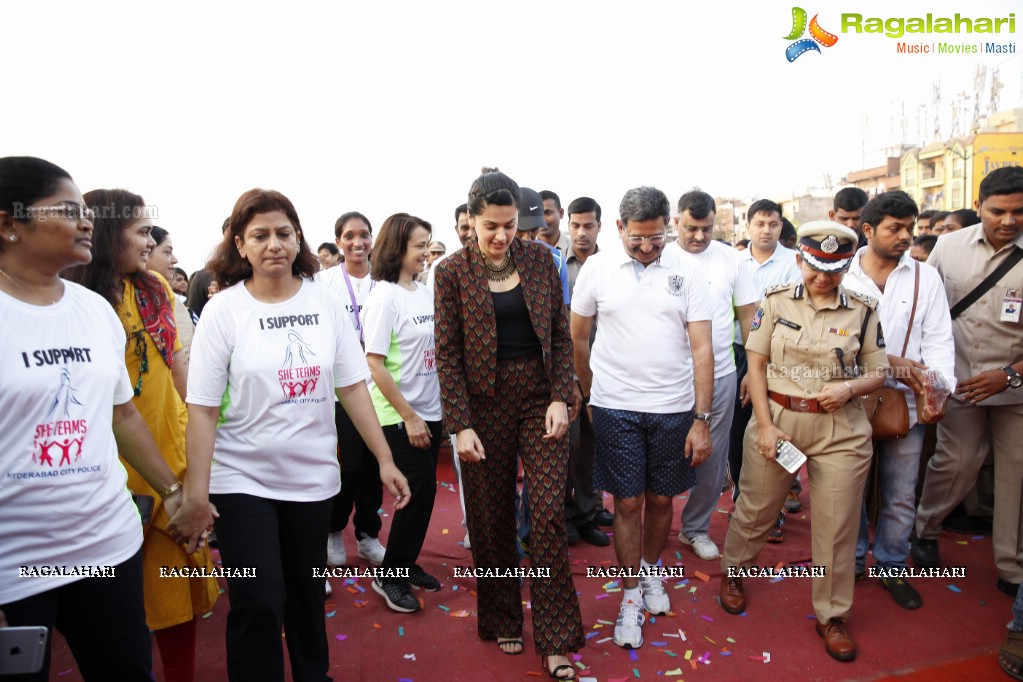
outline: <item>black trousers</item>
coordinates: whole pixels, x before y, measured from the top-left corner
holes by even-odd
[[[141,550],[129,559],[114,567],[114,576],[85,578],[14,602],[0,605],[11,627],[44,626],[52,633],[55,627],[65,637],[86,682],[115,680],[150,682],[152,665],[151,640],[145,617]],[[3,678],[28,682],[48,682],[51,661],[51,645],[48,643],[42,670],[37,673]]]
[[[566,492],[566,522],[581,528],[592,522],[597,511],[598,493],[595,489],[593,481],[594,465],[594,439],[592,426],[585,408],[579,411],[578,418],[570,425],[569,438],[568,484]]]
[[[341,405],[335,404],[335,422],[338,438],[338,449],[341,468],[341,490],[333,499],[329,529],[331,533],[342,531],[346,527],[354,509],[353,520],[356,538],[378,537],[382,524],[378,511],[382,504],[382,486],[377,460],[364,443],[355,426]]]
[[[227,617],[226,638],[228,678],[234,682],[257,680],[284,681],[284,672],[281,631],[283,625],[294,681],[299,682],[324,682],[328,677],[329,661],[325,627],[323,577],[314,577],[314,570],[326,566],[326,545],[331,499],[315,502],[291,502],[267,499],[245,494],[217,494],[209,496],[221,515],[215,522],[223,566],[232,569],[256,569],[250,577],[227,576],[230,610]]]
[[[408,481],[411,497],[407,506],[395,512],[392,520],[382,568],[410,568],[416,563],[425,539],[435,502],[437,483],[436,475],[442,434],[442,421],[427,422],[431,437],[430,447],[426,449],[415,448],[409,441],[407,433],[402,424],[382,427],[396,465]]]
[[[733,348],[736,367],[736,393],[735,397],[733,419],[730,432],[728,458],[729,473],[733,482],[733,501],[737,500],[740,493],[739,485],[743,454],[743,441],[746,429],[753,413],[752,402],[743,408],[739,396],[739,387],[748,370],[745,348],[739,344],[733,344]]]

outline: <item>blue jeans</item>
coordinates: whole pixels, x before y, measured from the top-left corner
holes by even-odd
[[[877,441],[881,512],[874,532],[873,552],[877,566],[884,569],[905,568],[910,546],[909,540],[915,518],[915,491],[919,469],[919,458],[923,440],[924,426],[917,423],[909,432],[905,438]],[[856,569],[859,573],[865,570],[869,536],[866,509],[864,502],[856,553]]]

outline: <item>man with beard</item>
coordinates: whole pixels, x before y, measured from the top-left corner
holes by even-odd
[[[914,609],[922,606],[922,597],[900,575],[906,567],[913,524],[915,496],[924,426],[918,422],[916,404],[921,401],[926,370],[936,368],[950,386],[954,386],[954,348],[950,315],[941,276],[932,266],[915,262],[909,254],[917,208],[913,199],[903,191],[889,191],[877,195],[862,208],[862,233],[869,243],[855,254],[844,283],[847,288],[879,300],[877,313],[888,344],[888,357],[895,379],[889,378],[888,385],[898,385],[908,405],[910,430],[905,438],[874,440],[880,483],[880,511],[874,534],[873,551],[875,566],[870,575],[879,575],[880,581],[901,608]],[[862,511],[856,555],[856,576],[859,580],[867,574],[866,555],[869,542],[866,508]],[[924,403],[924,417],[931,422],[936,415]]]

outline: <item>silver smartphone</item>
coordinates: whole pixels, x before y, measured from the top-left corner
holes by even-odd
[[[779,440],[777,444],[777,453],[776,462],[791,473],[797,473],[802,465],[806,462],[806,455],[788,441]]]
[[[40,626],[28,627],[6,627],[0,628],[0,675],[29,674],[40,672],[44,662],[48,638],[48,631],[46,627]]]

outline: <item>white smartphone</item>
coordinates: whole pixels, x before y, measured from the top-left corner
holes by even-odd
[[[0,675],[29,674],[40,672],[44,662],[48,638],[48,631],[46,627],[40,626],[8,627],[0,628]]]
[[[779,440],[777,444],[777,454],[776,461],[784,468],[791,473],[796,473],[806,461],[806,455],[788,441]]]

